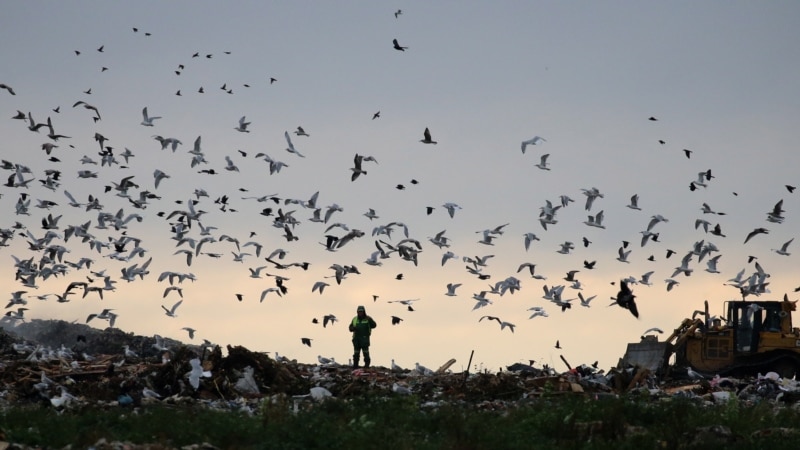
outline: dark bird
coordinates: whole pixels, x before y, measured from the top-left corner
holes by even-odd
[[[270,84],[272,84],[276,82],[277,80],[276,78],[272,78],[271,76],[270,80]]]
[[[235,294],[237,299],[237,300],[241,302],[243,299],[243,294],[237,294],[239,293]]]
[[[787,185],[785,185],[785,186],[789,193],[793,193],[796,188],[795,186]]]
[[[562,349],[562,346],[561,348],[559,340],[557,340],[555,345],[554,348],[558,349]]]
[[[104,45],[102,45],[96,50],[99,52],[103,52],[104,50]]]
[[[585,237],[583,237],[582,240],[584,247],[588,247],[592,242]]]
[[[763,227],[759,227],[750,232],[746,237],[746,238],[743,243],[746,243],[753,237],[758,234],[768,234],[769,231]]]
[[[312,321],[313,324],[318,324],[319,322],[317,318],[313,318]]]
[[[658,121],[658,119],[652,116],[647,120],[654,121]]]
[[[663,140],[658,140],[659,144],[664,145],[667,143]]]
[[[721,229],[721,225],[719,223],[717,224],[716,224],[714,228],[711,232],[711,234],[722,237],[726,237],[726,235],[722,233]]]
[[[392,325],[396,325],[400,323],[403,319],[396,316],[391,316],[392,321]]]
[[[594,269],[594,267],[596,264],[596,260],[590,262],[585,260],[583,264],[585,266],[583,267],[589,270]]]
[[[426,214],[429,215],[433,212],[435,208],[430,206],[427,206],[426,209]]]
[[[566,273],[566,277],[563,278],[564,280],[572,282],[572,281],[576,281],[575,277],[575,274],[579,272],[578,270],[571,270]]]
[[[9,86],[3,83],[0,83],[0,89],[4,89],[8,91],[11,95],[16,95],[15,91]]]
[[[692,151],[688,149],[683,149],[683,151],[687,159],[689,159],[691,156]]]
[[[638,310],[637,306],[635,302],[635,296],[632,292],[628,286],[626,281],[622,280],[620,282],[620,290],[617,295],[616,300],[617,305],[621,307],[629,310],[634,317],[638,318],[639,316]]]
[[[409,47],[406,47],[400,46],[397,40],[398,39],[393,39],[393,48],[400,51],[404,51]]]
[[[428,128],[426,127],[424,131],[424,139],[420,140],[420,142],[427,144],[437,144],[437,141],[433,141],[431,138],[431,134]]]
[[[668,249],[667,248],[666,258],[670,258],[672,255],[676,253],[675,251]]]
[[[690,183],[689,187],[690,191],[694,192],[697,188],[694,182],[690,182]]]
[[[303,337],[301,340],[302,344],[311,347],[311,343],[312,339]]]
[[[374,120],[380,117],[380,111],[378,111],[373,114],[372,120]]]
[[[404,274],[400,273],[395,276],[396,281],[397,280],[403,280],[403,275]]]

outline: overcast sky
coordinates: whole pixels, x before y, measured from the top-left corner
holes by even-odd
[[[491,370],[530,359],[564,370],[559,354],[575,365],[597,361],[608,369],[647,328],[658,327],[668,333],[707,299],[714,314],[722,314],[724,301],[742,298],[737,288],[723,285],[743,269],[749,278],[757,261],[770,276],[764,299],[797,298],[797,258],[773,252],[795,236],[798,195],[785,187],[798,185],[797,125],[800,121],[800,33],[796,25],[800,5],[793,1],[615,2],[304,2],[10,2],[0,17],[0,81],[15,91],[0,90],[0,153],[18,182],[15,165],[27,167],[28,187],[0,186],[3,228],[15,232],[0,251],[6,292],[25,291],[25,317],[85,322],[88,314],[114,308],[119,329],[145,335],[157,334],[190,342],[182,327],[197,328],[196,338],[314,362],[319,354],[345,363],[352,353],[347,326],[359,304],[379,323],[372,340],[373,364],[437,367],[452,357],[461,371],[474,350],[473,366]],[[67,248],[63,263],[92,258],[91,268],[70,268],[64,276],[35,276],[36,289],[15,280],[15,259],[42,258],[28,243],[45,236],[42,218],[62,215],[50,244]],[[401,222],[422,246],[417,265],[394,253],[379,266],[366,264],[379,239],[395,247],[405,236],[398,225],[391,235],[373,235],[375,228]],[[145,255],[121,261],[112,247],[96,250],[64,230],[89,221],[89,233],[101,243],[127,235],[138,239]],[[196,240],[211,236],[189,265],[172,229],[192,198],[203,214],[184,235]],[[610,303],[622,279],[650,272],[652,285],[632,284],[641,317]],[[64,304],[55,300],[71,282],[92,280],[91,287],[105,284],[93,271],[104,271],[116,284],[102,296],[77,288]],[[183,281],[183,301],[172,318],[163,312],[181,298],[158,276],[167,271],[195,274],[196,281]],[[519,280],[519,291],[486,295],[493,303],[475,311],[473,296],[512,276]],[[544,286],[564,285],[564,299],[597,296],[586,309],[575,299],[566,311],[542,297]],[[719,249],[700,261],[692,255],[690,276],[672,273],[700,240]],[[97,229],[99,212],[141,215],[120,229]],[[131,199],[146,190],[158,196],[139,208],[111,186],[132,175]],[[543,229],[538,216],[548,200],[560,206],[562,194],[575,200],[557,211],[556,222]],[[294,211],[296,241],[288,241],[274,222],[279,211]],[[70,137],[51,141],[46,126],[33,133],[27,121],[11,119],[19,110],[39,124],[50,118],[55,132]],[[346,228],[364,233],[331,252],[325,248],[326,235],[345,236]],[[308,267],[276,268],[263,258],[278,248],[288,251],[281,263],[309,262]],[[326,224],[312,221],[313,209],[302,205],[316,193],[321,214],[338,205]],[[485,281],[468,272],[463,257],[486,257]],[[146,277],[123,281],[122,269],[152,259]],[[641,245],[642,234],[655,214],[668,219],[652,227],[659,240]],[[355,265],[359,270],[337,285],[331,265]],[[81,203],[97,196],[103,210],[70,207],[65,190]],[[276,283],[273,274],[286,277],[287,294],[259,296]],[[97,132],[119,163],[102,166]],[[361,165],[367,173],[351,181],[355,154],[375,157]],[[783,199],[784,223],[767,222],[767,213]],[[198,136],[205,163],[191,167],[193,145]],[[440,249],[428,240],[443,229],[451,247]],[[163,149],[153,135],[182,141],[175,151]],[[479,243],[484,231],[506,224],[489,245]],[[264,245],[258,258],[253,245],[240,248],[222,236]],[[59,185],[46,188],[47,170],[60,170]],[[689,186],[709,169],[714,177],[692,192]],[[513,333],[484,318],[485,314],[516,325]],[[581,291],[563,279],[569,270],[577,270]],[[27,214],[14,214],[22,195],[31,201]],[[587,211],[584,189],[602,193]],[[629,242],[628,263],[616,260],[624,240]],[[155,119],[151,128],[141,125],[144,106]],[[543,307],[550,316],[528,319],[534,306]],[[536,136],[545,139],[521,152],[521,142]],[[271,175],[265,156],[286,166]],[[719,255],[716,274],[706,271],[708,258]],[[584,224],[603,211],[602,229]],[[533,262],[541,281],[518,267]],[[760,226],[769,230],[744,243],[746,235]],[[531,232],[538,237],[526,252],[523,235]],[[449,201],[460,206],[451,219],[443,205]],[[311,290],[317,280],[331,284],[321,294]],[[461,283],[454,296],[445,296],[447,283]],[[419,142],[427,126],[436,145]],[[340,321],[322,328],[325,314],[334,314]],[[301,156],[287,152],[286,131]],[[709,222],[709,234],[694,226],[698,218]],[[249,123],[246,133],[235,130],[242,115]],[[641,211],[625,207],[637,193]],[[557,253],[565,241],[576,247],[567,254]],[[417,299],[411,311],[395,300]],[[49,209],[37,207],[41,199],[58,203]],[[96,178],[79,178],[80,170],[96,172]],[[169,176],[155,186],[156,169]],[[447,249],[459,257],[440,263]],[[546,153],[549,171],[536,167]],[[702,212],[703,203],[725,215]],[[232,252],[251,253],[238,263]],[[301,337],[312,338],[312,348],[301,345]],[[669,277],[680,283],[667,292]],[[56,144],[49,156],[41,145]],[[724,236],[710,234],[716,223]],[[249,274],[261,265],[260,279]],[[379,218],[364,217],[370,207]],[[309,136],[294,134],[300,125]],[[227,195],[227,206],[214,202]]]

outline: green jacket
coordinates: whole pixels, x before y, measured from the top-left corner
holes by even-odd
[[[353,341],[355,345],[357,343],[362,346],[370,346],[370,340],[371,330],[377,326],[376,322],[369,316],[364,317],[364,319],[360,319],[356,315],[351,322],[349,329],[352,331]]]

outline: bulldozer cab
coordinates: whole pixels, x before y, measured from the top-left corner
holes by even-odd
[[[784,311],[780,302],[770,301],[759,302],[741,301],[727,301],[726,305],[727,309],[727,323],[734,331],[735,353],[753,353],[758,351],[760,334],[762,331],[777,332],[782,332],[782,321],[790,316]]]

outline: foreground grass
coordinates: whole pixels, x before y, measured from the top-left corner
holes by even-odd
[[[87,448],[101,439],[175,447],[206,442],[221,448],[300,449],[320,448],[457,449],[504,449],[569,448],[594,449],[656,448],[796,449],[799,434],[770,433],[756,437],[753,432],[800,426],[800,413],[789,407],[777,408],[766,402],[751,407],[732,401],[726,405],[706,407],[684,398],[658,402],[644,398],[614,398],[591,400],[581,397],[544,398],[504,411],[479,410],[472,406],[448,405],[421,408],[414,397],[385,399],[369,398],[344,401],[332,400],[295,413],[290,412],[290,402],[265,405],[257,414],[223,412],[206,409],[152,405],[134,411],[130,409],[84,409],[59,413],[50,408],[14,408],[0,412],[0,434],[5,441],[44,448]],[[732,429],[733,436],[713,436],[703,442],[701,428],[717,425]]]

